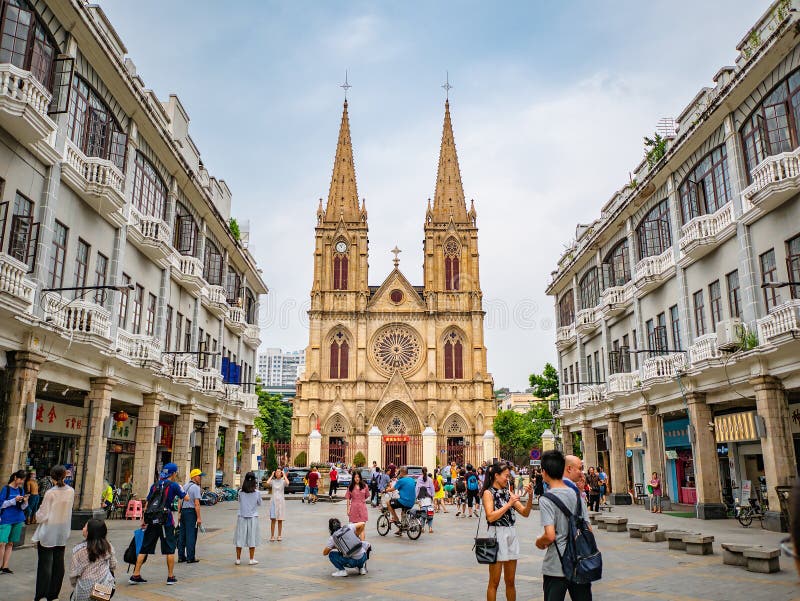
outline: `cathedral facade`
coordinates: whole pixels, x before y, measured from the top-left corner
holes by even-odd
[[[377,287],[369,284],[368,216],[364,201],[358,199],[347,104],[345,100],[327,205],[320,198],[315,233],[314,267],[305,373],[298,381],[292,421],[292,448],[308,448],[310,461],[352,461],[357,451],[380,465],[425,464],[431,469],[443,461],[479,462],[494,452],[492,426],[496,411],[484,340],[484,315],[479,273],[478,234],[474,205],[467,209],[456,151],[449,108],[446,102],[435,197],[419,209],[424,218],[424,264],[422,285],[413,285],[402,272],[395,252],[394,268]]]

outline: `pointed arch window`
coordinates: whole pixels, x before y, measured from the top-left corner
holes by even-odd
[[[444,249],[445,283],[445,290],[452,291],[460,290],[460,261],[459,257],[460,253],[460,245],[455,239],[451,238],[445,242]]]
[[[348,287],[348,258],[346,254],[337,252],[333,258],[333,290],[346,290]]]
[[[456,332],[450,332],[446,338],[444,346],[444,379],[463,379],[464,375],[463,364],[463,345],[462,341]]]
[[[347,379],[349,371],[349,345],[343,333],[340,331],[334,335],[330,345],[330,379]]]

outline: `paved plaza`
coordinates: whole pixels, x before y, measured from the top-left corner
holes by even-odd
[[[229,502],[205,509],[204,516],[207,529],[198,546],[199,564],[175,566],[179,585],[166,587],[166,564],[160,556],[151,557],[141,571],[148,584],[129,586],[124,565],[118,571],[118,591],[114,599],[154,601],[180,600],[321,599],[393,599],[478,601],[485,598],[487,567],[477,565],[471,550],[476,523],[475,519],[456,519],[453,513],[436,516],[433,535],[425,533],[418,541],[377,535],[374,524],[378,510],[372,510],[368,538],[374,547],[368,575],[336,579],[330,576],[333,568],[321,552],[327,538],[327,519],[333,516],[344,517],[344,503],[305,505],[292,500],[287,503],[287,519],[284,542],[266,543],[257,550],[258,566],[235,566],[231,541],[238,504]],[[652,544],[630,539],[627,534],[598,531],[598,540],[605,559],[604,579],[594,587],[595,599],[653,600],[783,600],[800,599],[797,576],[788,558],[781,558],[782,572],[770,575],[757,574],[722,564],[719,542],[740,542],[776,545],[782,536],[756,528],[742,529],[736,521],[708,522],[658,515],[659,527],[699,530],[716,536],[715,555],[699,557],[668,550],[665,543]],[[541,527],[537,511],[528,519],[518,519],[523,555],[517,571],[518,599],[541,599],[541,553],[532,544]],[[35,575],[36,554],[34,548],[24,548],[15,552],[11,562],[16,574],[0,576],[0,598],[22,601],[31,597]],[[120,559],[136,524],[116,519],[110,522],[110,537]],[[639,508],[619,508],[614,511],[642,521],[651,516]],[[268,523],[262,516],[262,534],[268,538]],[[79,533],[73,533],[68,549],[79,541]],[[61,598],[68,599],[69,585],[66,581]]]

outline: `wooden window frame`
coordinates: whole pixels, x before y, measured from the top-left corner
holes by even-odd
[[[729,311],[731,318],[737,318],[741,317],[741,296],[738,269],[726,274],[726,283],[728,299]]]
[[[574,300],[574,291],[571,289],[563,295],[559,300],[558,306],[559,308],[559,327],[564,327],[574,323],[575,319]]]
[[[800,282],[800,235],[798,235],[786,241],[786,256],[787,274],[789,282]],[[795,299],[800,298],[800,285],[789,286],[791,298]]]
[[[624,238],[615,245],[607,254],[603,262],[603,287],[622,286],[631,280],[630,257],[628,239]]]
[[[164,220],[166,216],[167,188],[154,164],[148,160],[141,151],[137,151],[134,161],[134,172],[132,201],[134,206],[142,215],[154,217]]]
[[[155,325],[157,306],[157,296],[149,292],[146,316],[145,333],[147,336],[154,337],[155,333]]]
[[[91,251],[91,247],[86,241],[79,237],[76,249],[75,262],[74,285],[77,288],[86,286]],[[82,296],[82,292],[75,290],[76,298]]]
[[[674,349],[678,350],[682,349],[682,344],[680,330],[680,317],[678,305],[674,305],[669,308],[671,332]]]
[[[142,332],[142,318],[144,299],[144,287],[137,283],[134,290],[133,299],[132,330],[132,333],[139,336]]]
[[[669,210],[669,205],[666,198],[652,207],[640,221],[636,228],[636,233],[639,249],[639,260],[652,256],[657,256],[663,253],[672,246],[672,239]]]
[[[759,264],[763,283],[778,281],[777,270],[777,264],[774,247],[759,255]],[[773,288],[762,288],[767,314],[772,309],[781,304],[781,299],[780,290]]]
[[[128,314],[130,291],[128,287],[132,281],[130,276],[124,273],[122,275],[122,285],[125,286],[120,292],[120,302],[118,310],[118,326],[124,330],[126,329]]]
[[[592,267],[584,274],[579,283],[579,290],[581,302],[581,308],[586,309],[594,307],[599,303],[600,295],[599,271],[596,267]]]
[[[59,288],[63,286],[64,266],[66,255],[66,248],[70,229],[56,219],[54,228],[48,277],[50,288]],[[60,229],[63,233],[63,240],[59,240],[56,232]]]
[[[723,320],[722,306],[721,287],[720,280],[716,280],[709,285],[709,300],[711,323],[711,332],[715,332],[717,324]]]
[[[704,335],[706,333],[704,309],[705,308],[704,301],[704,292],[702,289],[693,293],[692,297],[693,299],[693,303],[695,323],[695,333],[697,337]]]

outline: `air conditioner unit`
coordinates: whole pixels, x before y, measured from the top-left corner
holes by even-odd
[[[745,337],[745,327],[740,318],[731,318],[733,319],[722,320],[716,325],[717,347],[719,350],[732,351],[740,347]]]

